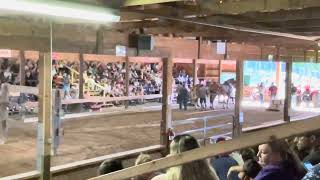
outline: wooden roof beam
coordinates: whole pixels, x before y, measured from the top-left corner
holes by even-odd
[[[126,0],[126,3],[125,1],[124,6],[128,7],[131,6],[149,5],[154,4],[164,3],[173,2],[186,1],[184,0]]]
[[[23,36],[1,36],[0,34],[0,49],[11,49],[28,50],[32,50],[45,52],[49,52],[50,50],[50,41],[49,37],[45,38],[45,37]],[[89,42],[83,43],[83,41],[75,41],[64,39],[54,39],[53,42],[53,50],[59,52],[79,52],[80,50],[85,53],[92,53],[94,52],[96,43],[95,42]]]
[[[314,7],[310,8],[307,8],[295,10],[281,10],[274,12],[251,12],[243,14],[242,15],[243,17],[250,18],[252,21],[257,22],[279,22],[288,21],[303,20],[307,20],[320,19],[320,7]]]
[[[320,7],[320,1],[318,0],[293,0],[295,1],[289,0],[258,0],[236,1],[229,1],[220,3],[220,1],[216,0],[207,0],[200,4],[201,7],[215,13],[226,14],[240,14],[250,12],[272,12],[282,10],[288,10],[301,9],[311,7]]]

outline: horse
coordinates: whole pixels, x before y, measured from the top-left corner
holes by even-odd
[[[215,83],[211,84],[209,88],[210,98],[210,105],[214,110],[213,105],[213,103],[216,96],[227,96],[227,99],[224,99],[223,103],[223,107],[224,109],[227,108],[228,110],[229,99],[234,97],[233,95],[234,93],[236,81],[233,79],[228,79],[222,84]]]

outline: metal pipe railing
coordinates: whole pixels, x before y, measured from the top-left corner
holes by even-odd
[[[234,113],[228,113],[226,114],[220,114],[216,115],[199,117],[186,119],[187,120],[180,120],[172,122],[172,126],[177,126],[181,125],[192,124],[196,122],[197,121],[202,121],[203,125],[203,128],[199,128],[186,131],[179,133],[178,133],[175,135],[190,134],[198,132],[202,132],[202,136],[205,141],[207,138],[207,132],[212,129],[219,128],[231,125],[232,127],[232,123],[230,122],[226,124],[223,124],[211,126],[208,127],[208,121],[213,120],[217,118],[226,117],[232,117],[232,121],[234,118]]]

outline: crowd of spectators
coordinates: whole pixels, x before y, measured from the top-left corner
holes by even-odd
[[[97,61],[91,61],[89,62],[85,62],[84,71],[84,79],[87,85],[88,89],[85,91],[99,91],[101,96],[102,96],[104,92],[106,97],[120,97],[125,95],[125,62],[105,63]],[[162,79],[161,80],[162,67],[158,64],[153,63],[151,64],[142,64],[134,63],[129,66],[130,71],[129,74],[129,95],[132,96],[142,95],[159,94],[161,89]],[[60,83],[56,82],[55,84],[62,84],[61,89],[65,81],[70,81],[70,75],[72,73],[71,68],[79,73],[79,64],[72,62],[67,62],[59,61],[55,67],[56,68],[54,76],[60,76]],[[69,77],[69,80],[65,80],[65,76]]]
[[[9,61],[9,59],[0,59],[0,81],[2,85],[2,83],[19,84],[20,80],[19,79],[19,62],[15,61]]]
[[[99,87],[103,87],[103,91],[100,89],[102,94],[104,92],[106,96],[114,97],[125,96],[125,62],[106,63],[95,61],[86,61],[84,68],[85,69],[84,78],[89,87],[93,87],[96,83]],[[160,94],[162,87],[162,68],[161,64],[155,63],[151,63],[147,64],[143,63],[131,63],[129,69],[130,69],[129,76],[129,95],[141,95]],[[79,72],[79,62],[75,61],[58,60],[53,60],[52,71],[53,87],[63,89],[67,94],[74,85],[75,89],[79,82],[78,74],[73,74],[74,79],[71,79],[72,73]],[[17,61],[6,59],[1,59],[0,74],[0,79],[1,83],[20,84],[19,66],[19,62]],[[27,59],[25,67],[25,85],[34,87],[38,85],[38,76],[39,72],[38,65],[38,61],[31,60]],[[175,77],[177,84],[185,83],[191,86],[192,79],[187,75],[185,70],[181,70]]]
[[[204,160],[198,160],[178,166],[171,167],[163,171],[149,173],[132,178],[132,180],[219,180],[301,180],[313,180],[320,179],[320,154],[319,133],[307,134],[298,137],[282,140],[271,137],[267,144],[261,144],[257,147],[253,147],[230,153],[226,153]],[[179,135],[174,137],[170,145],[170,151],[169,156],[178,154],[201,147],[196,139],[189,135]],[[117,160],[107,160],[100,166],[98,175],[110,173],[124,168],[121,161]],[[150,155],[140,154],[136,161],[135,165],[145,163],[153,160]],[[214,143],[220,143],[227,140],[225,137],[218,137]],[[109,166],[116,162],[113,168]]]
[[[141,64],[135,63],[131,65],[130,64],[129,83],[129,95],[145,95],[156,94],[160,94],[162,86],[162,68],[160,64],[153,63],[151,64]]]
[[[92,91],[96,90],[99,91],[102,96],[104,92],[106,97],[120,97],[125,95],[125,62],[105,63],[98,61],[90,61],[85,63],[84,68],[84,79],[87,85],[88,89],[85,91]],[[147,64],[136,63],[130,64],[129,81],[129,95],[132,96],[141,95],[160,94],[161,87],[162,81],[161,77],[162,70],[160,65],[155,63]],[[74,81],[72,85],[70,82],[71,73],[74,73],[74,71],[79,72],[79,62],[58,61],[53,62],[53,71],[54,87],[63,88],[65,92],[69,90],[66,86],[78,85],[78,81]]]

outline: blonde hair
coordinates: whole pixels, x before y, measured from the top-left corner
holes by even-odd
[[[137,165],[152,161],[152,159],[150,155],[149,154],[145,154],[141,153],[137,158],[135,162],[135,165]]]
[[[149,154],[145,154],[141,153],[137,158],[135,162],[135,165],[137,165],[152,161],[152,159],[150,155]],[[149,179],[154,176],[154,173],[146,173],[148,174],[143,174],[135,177],[131,179],[136,180],[144,180]]]
[[[210,165],[208,160],[198,160],[178,166],[169,168],[166,173],[167,177],[168,180],[217,180],[219,179],[214,170]],[[193,137],[189,135],[179,135],[181,136],[176,136],[170,145],[170,155],[178,154],[183,152],[197,148],[201,147],[200,146],[196,139]]]

